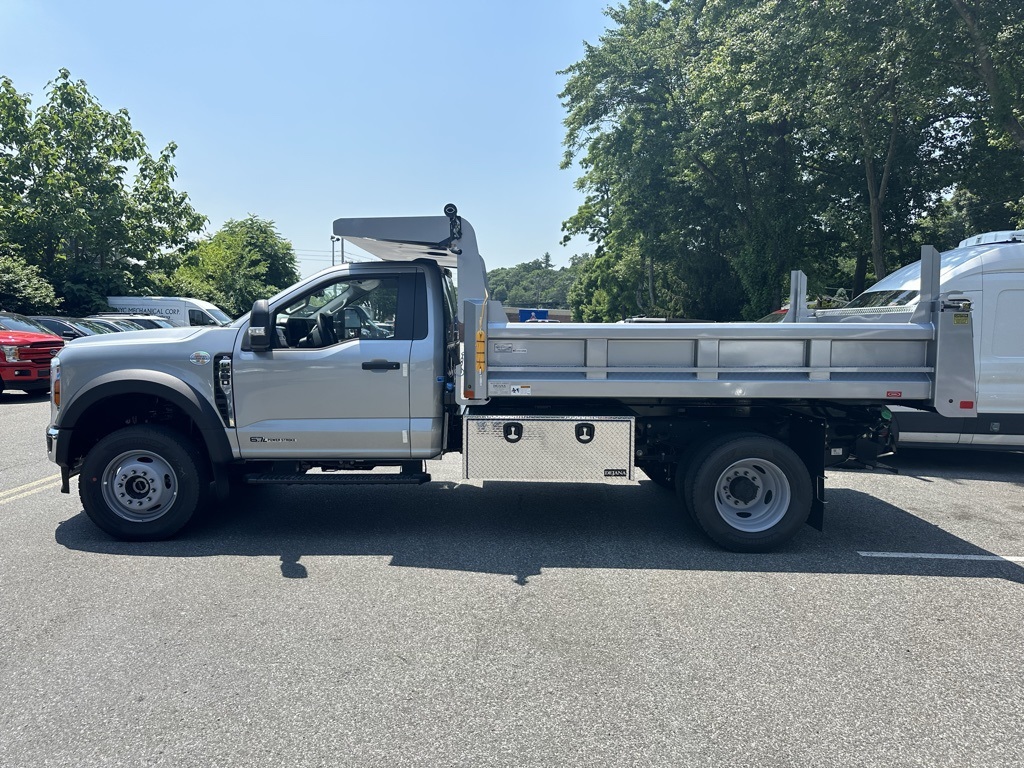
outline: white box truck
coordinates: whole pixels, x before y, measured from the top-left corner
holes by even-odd
[[[963,240],[958,247],[941,254],[940,291],[944,294],[958,294],[971,301],[973,308],[977,393],[977,415],[948,417],[937,412],[894,407],[899,444],[913,446],[1024,450],[1024,230],[988,232]],[[885,277],[840,310],[818,310],[814,314],[819,321],[882,321],[905,322],[919,303],[921,287],[921,262],[915,262]]]
[[[204,300],[180,297],[156,297],[108,296],[107,301],[111,308],[119,313],[160,316],[178,327],[191,326],[224,326],[232,323],[232,318],[215,305]]]

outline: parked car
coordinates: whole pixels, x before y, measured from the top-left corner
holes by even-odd
[[[64,346],[63,339],[29,318],[16,313],[0,312],[0,392],[13,389],[29,392],[44,392],[50,388],[50,361]]]
[[[161,317],[149,315],[113,313],[101,313],[89,316],[87,319],[94,319],[127,320],[139,325],[144,329],[163,328],[171,328],[175,327],[172,323]]]
[[[758,319],[756,322],[763,323],[777,323],[783,321],[788,311],[785,307],[772,312],[764,317]]]
[[[122,319],[106,318],[90,316],[85,319],[108,328],[113,331],[121,332],[132,330],[142,330],[143,326],[137,323],[127,320]]]
[[[65,340],[71,340],[80,337],[114,332],[113,330],[84,318],[78,318],[55,316],[34,316],[30,318]]]

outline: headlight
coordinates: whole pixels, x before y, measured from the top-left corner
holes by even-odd
[[[8,362],[15,362],[20,360],[18,346],[14,345],[0,345],[0,351]]]

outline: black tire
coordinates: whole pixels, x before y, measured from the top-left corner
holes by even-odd
[[[205,466],[197,462],[197,456],[204,455],[183,435],[166,427],[140,425],[121,429],[101,439],[89,452],[84,460],[79,480],[79,495],[86,513],[97,526],[115,538],[128,541],[150,541],[170,538],[182,529],[206,503],[209,483]]]
[[[720,436],[704,443],[696,442],[689,445],[683,453],[677,465],[675,475],[675,488],[681,504],[691,518],[696,522],[696,518],[686,488],[693,486],[696,467],[708,452],[711,446],[720,444],[724,438],[729,440],[730,436]]]
[[[711,539],[724,548],[736,552],[766,552],[776,549],[794,536],[808,520],[813,497],[811,479],[807,468],[793,450],[776,439],[754,433],[735,433],[714,439],[695,455],[680,489],[689,513]]]
[[[662,462],[647,462],[637,465],[652,482],[662,488],[674,490],[676,486],[676,467],[674,464]]]

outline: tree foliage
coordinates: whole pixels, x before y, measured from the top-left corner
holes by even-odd
[[[187,256],[170,278],[168,290],[173,293],[212,301],[234,317],[247,312],[256,299],[267,297],[299,280],[297,260],[290,242],[282,238],[276,230],[273,222],[250,215],[242,220],[230,220],[215,234],[199,243]]]
[[[191,207],[186,194],[173,190],[175,145],[171,143],[155,156],[148,152],[143,136],[132,127],[127,111],[106,112],[89,92],[83,80],[74,81],[64,68],[50,85],[46,103],[33,112],[29,96],[17,93],[10,78],[0,76],[0,242],[18,246],[21,257],[53,287],[69,313],[82,314],[105,307],[105,295],[143,293],[150,289],[154,278],[179,249],[185,248],[206,220]]]
[[[569,289],[575,277],[576,270],[574,266],[555,269],[550,254],[546,252],[542,258],[505,268],[497,268],[488,272],[488,284],[491,297],[508,306],[569,309],[568,296]]]
[[[567,237],[585,233],[594,244],[594,257],[586,262],[572,295],[593,319],[616,320],[624,313],[679,314],[711,320],[759,317],[782,303],[791,269],[806,270],[813,293],[822,294],[842,287],[853,293],[913,256],[922,236],[1009,227],[1024,193],[1021,150],[1013,144],[1021,113],[1021,40],[1024,12],[1008,0],[981,0],[964,10],[961,0],[670,0],[632,0],[607,11],[613,26],[565,72],[566,168],[578,160],[585,201],[564,225]]]
[[[37,267],[29,264],[9,247],[0,245],[0,310],[16,312],[28,315],[50,313],[57,311],[59,303],[52,286],[42,277]]]

